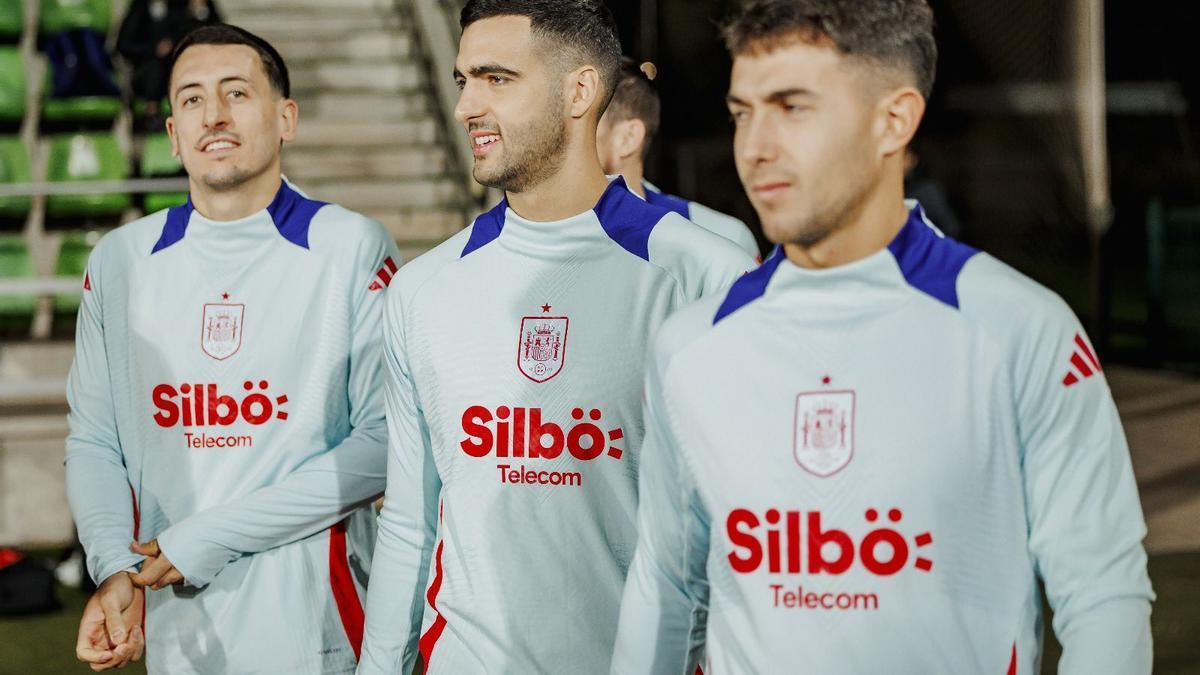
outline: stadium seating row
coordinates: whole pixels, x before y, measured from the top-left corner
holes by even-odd
[[[52,90],[51,74],[48,68],[42,86],[41,120],[43,125],[63,125],[73,123],[110,123],[122,110],[122,100],[117,96],[74,96],[67,98],[54,98],[49,95]],[[15,46],[0,46],[0,121],[12,126],[19,125],[26,113],[26,70],[19,48]]]
[[[40,0],[38,18],[38,30],[40,34],[47,35],[80,28],[89,28],[105,34],[109,30],[112,18],[112,8],[110,0]],[[19,40],[23,27],[24,0],[0,0],[0,40],[10,42]]]
[[[64,235],[59,249],[55,270],[55,276],[82,278],[85,272],[87,258],[100,234],[95,232],[74,232]],[[32,279],[36,276],[31,255],[24,236],[15,234],[0,235],[0,280],[10,279],[15,280]],[[25,294],[0,294],[0,334],[10,335],[28,333],[37,305],[37,297]],[[59,316],[70,317],[77,313],[81,300],[81,293],[55,295],[53,299],[54,313]]]
[[[124,180],[130,177],[129,164],[121,151],[113,134],[91,132],[50,136],[46,138],[49,152],[45,182],[106,181]],[[133,199],[129,193],[114,192],[102,194],[68,195],[52,195],[47,197],[46,215],[49,220],[63,220],[110,217],[119,216],[133,205]],[[139,175],[147,178],[176,176],[182,171],[178,160],[171,155],[169,139],[163,134],[144,136],[139,165]],[[32,180],[28,150],[18,137],[0,137],[0,183],[24,183]],[[30,197],[0,197],[0,228],[5,222],[23,224],[31,206]],[[182,203],[187,195],[179,193],[153,193],[145,196],[144,210],[151,212]]]

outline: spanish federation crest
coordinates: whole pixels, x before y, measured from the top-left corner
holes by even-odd
[[[568,327],[568,317],[552,317],[528,316],[522,319],[518,350],[518,368],[529,379],[539,383],[547,381],[562,371],[565,361]]]
[[[803,469],[820,477],[829,477],[844,468],[852,459],[854,447],[855,391],[817,391],[797,394],[794,435],[794,458]]]
[[[240,348],[242,342],[244,310],[245,304],[205,304],[201,330],[201,344],[203,352],[216,360],[224,360],[235,354]]]

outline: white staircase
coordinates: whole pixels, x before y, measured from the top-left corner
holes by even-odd
[[[280,51],[290,70],[293,96],[301,106],[298,139],[284,150],[284,169],[289,178],[316,199],[334,201],[381,221],[399,242],[408,260],[463,228],[472,209],[464,175],[455,164],[436,103],[409,2],[389,0],[224,0],[221,4],[226,20],[262,36]]]

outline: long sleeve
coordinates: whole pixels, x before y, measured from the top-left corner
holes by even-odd
[[[1063,306],[1064,317],[1041,328],[1033,338],[1024,380],[1017,382],[1025,488],[1030,532],[1029,543],[1054,613],[1054,629],[1064,649],[1058,672],[1070,675],[1105,672],[1134,674],[1151,672],[1152,646],[1149,620],[1152,595],[1142,543],[1146,531],[1125,437],[1116,409],[1094,353],[1080,326]],[[1070,365],[1073,373],[1064,380],[1064,373]]]
[[[708,588],[706,569],[709,546],[709,518],[701,503],[668,418],[657,367],[651,366],[647,378],[645,405],[646,435],[641,454],[638,515],[639,539],[624,591],[612,669],[613,674],[653,674],[690,675],[695,671],[702,652],[707,609]]]
[[[280,481],[261,488],[244,497],[195,514],[168,528],[157,537],[162,551],[192,586],[208,585],[226,564],[245,554],[253,554],[299,540],[335,524],[383,493],[386,464],[387,442],[381,362],[384,293],[368,290],[370,279],[386,258],[400,259],[394,244],[381,231],[378,240],[364,245],[352,287],[357,294],[351,327],[347,391],[351,432],[339,444],[307,460]]]
[[[81,541],[87,554],[87,565],[92,578],[99,583],[118,572],[136,566],[142,559],[128,550],[135,528],[134,508],[129,478],[118,434],[104,333],[102,300],[103,279],[96,253],[89,262],[86,285],[76,327],[76,350],[67,385],[70,433],[66,441],[65,470],[69,503]]]
[[[364,643],[358,674],[411,673],[417,656],[417,639],[422,623],[427,576],[436,538],[441,482],[433,456],[430,436],[407,360],[400,288],[390,289],[385,316],[386,401],[389,442],[386,492],[372,567],[367,601]]]

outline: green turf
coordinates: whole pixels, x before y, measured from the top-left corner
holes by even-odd
[[[1151,556],[1150,572],[1158,598],[1153,609],[1153,634],[1155,645],[1155,675],[1200,675],[1200,573],[1200,552]],[[56,613],[29,618],[0,618],[0,675],[55,675],[92,672],[74,659],[74,641],[79,614],[86,599],[86,595],[71,589],[59,589],[64,608]],[[1043,673],[1053,674],[1060,650],[1052,636],[1047,636]],[[145,673],[141,664],[132,664],[119,672],[123,674]]]

